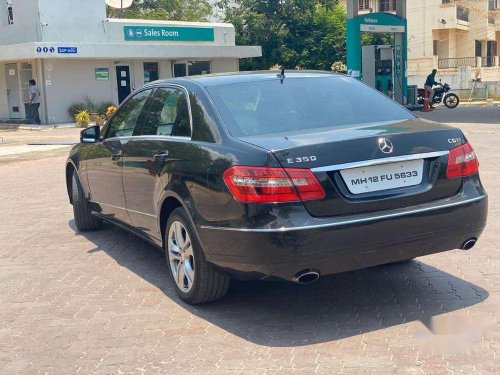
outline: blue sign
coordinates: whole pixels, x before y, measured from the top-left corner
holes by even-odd
[[[58,47],[57,52],[60,54],[77,54],[78,52],[78,51],[77,47]]]
[[[48,47],[42,47],[40,46],[36,48],[36,53],[51,53],[51,54],[55,53],[56,50],[55,47],[52,46]]]

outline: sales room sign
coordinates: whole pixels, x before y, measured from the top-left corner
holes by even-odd
[[[198,27],[185,27],[163,26],[124,26],[124,32],[125,40],[130,41],[208,41],[214,42],[214,28]]]

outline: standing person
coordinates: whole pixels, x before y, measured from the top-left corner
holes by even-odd
[[[37,124],[41,123],[39,115],[40,99],[40,91],[37,85],[35,80],[31,79],[30,81],[29,79],[29,96],[30,94],[29,103],[32,106],[34,122]]]
[[[431,74],[427,76],[427,77],[426,81],[424,85],[424,89],[428,92],[428,99],[430,106],[431,110],[432,109],[434,108],[433,103],[434,92],[432,87],[435,85],[439,85],[439,83],[435,81],[435,77],[437,73],[437,69],[433,69]]]

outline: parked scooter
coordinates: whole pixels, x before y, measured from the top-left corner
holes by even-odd
[[[432,104],[437,104],[442,102],[448,108],[453,109],[458,106],[460,101],[458,96],[454,93],[450,93],[451,87],[446,83],[434,88],[434,95]],[[425,89],[419,87],[417,97],[417,103],[423,106],[424,102]]]

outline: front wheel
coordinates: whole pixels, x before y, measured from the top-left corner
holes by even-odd
[[[459,104],[460,101],[457,95],[452,93],[451,94],[447,94],[444,99],[444,103],[446,107],[452,109],[456,108]]]
[[[166,228],[165,239],[165,246],[167,265],[171,278],[175,286],[177,292],[181,299],[190,304],[198,304],[213,301],[224,297],[229,287],[230,281],[229,275],[218,270],[211,264],[207,262],[190,220],[183,208],[178,208],[173,211],[168,220]]]

